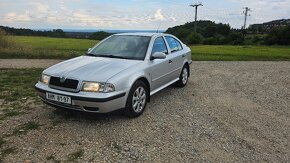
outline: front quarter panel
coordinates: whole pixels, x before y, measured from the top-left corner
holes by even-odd
[[[135,66],[123,71],[109,79],[107,82],[107,83],[111,83],[115,85],[116,92],[117,91],[123,92],[122,91],[126,92],[126,96],[127,96],[133,84],[139,79],[143,77],[147,79],[150,85],[150,73],[148,69],[148,64],[147,66],[146,61],[144,61],[137,65],[135,65]]]

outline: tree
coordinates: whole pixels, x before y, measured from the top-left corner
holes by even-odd
[[[171,28],[169,28],[166,32],[174,35],[181,39],[184,42],[190,44],[202,44],[200,43],[208,44],[212,44],[216,45],[223,44],[231,44],[232,40],[228,38],[230,38],[231,31],[233,31],[233,29],[231,29],[230,25],[220,23],[218,24],[212,21],[199,21],[198,24],[197,33],[194,33],[194,22],[187,23],[183,25],[178,26]]]
[[[273,28],[266,37],[264,43],[268,45],[290,45],[290,25],[283,27],[281,27]]]
[[[66,37],[66,36],[65,32],[61,29],[53,29],[50,36],[55,37]]]
[[[98,40],[102,40],[111,35],[112,34],[102,31],[97,32],[93,33],[90,37],[90,39]]]
[[[187,43],[192,44],[202,44],[203,40],[204,39],[202,35],[198,33],[194,33],[194,32],[190,34],[187,38]]]

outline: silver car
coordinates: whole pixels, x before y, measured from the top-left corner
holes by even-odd
[[[115,34],[105,39],[92,48],[88,50],[87,54],[82,56],[65,61],[55,65],[43,71],[39,81],[35,86],[36,89],[44,102],[55,107],[77,110],[94,113],[105,113],[114,111],[119,109],[123,109],[125,114],[130,117],[136,117],[142,114],[151,96],[170,85],[175,84],[180,87],[185,87],[188,81],[190,68],[189,67],[192,62],[190,48],[184,44],[177,38],[169,34],[157,33],[126,33],[124,34]]]

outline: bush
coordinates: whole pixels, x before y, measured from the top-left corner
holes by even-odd
[[[106,38],[112,34],[102,31],[98,31],[100,32],[96,32],[92,34],[89,38],[91,39],[98,40],[102,40]]]
[[[210,38],[206,38],[203,43],[206,45],[215,45],[216,43],[216,38],[214,37],[208,37]]]
[[[227,38],[227,42],[230,44],[235,45],[242,45],[244,42],[245,38],[243,34],[239,31],[232,31]]]
[[[265,39],[265,44],[270,45],[290,45],[290,25],[287,26],[278,28],[276,28],[272,29],[269,33],[267,37]]]
[[[190,44],[202,44],[203,40],[204,39],[202,35],[198,33],[194,33],[190,34],[187,38],[187,42]]]

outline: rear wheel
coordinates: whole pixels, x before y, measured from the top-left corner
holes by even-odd
[[[145,84],[141,81],[137,81],[133,86],[130,91],[127,99],[126,108],[124,109],[125,113],[126,116],[134,118],[139,116],[143,113],[147,103],[147,99],[149,95],[149,93]]]
[[[185,87],[186,86],[188,82],[189,72],[188,66],[184,66],[180,75],[179,80],[178,82],[177,80],[177,86],[180,87]]]

